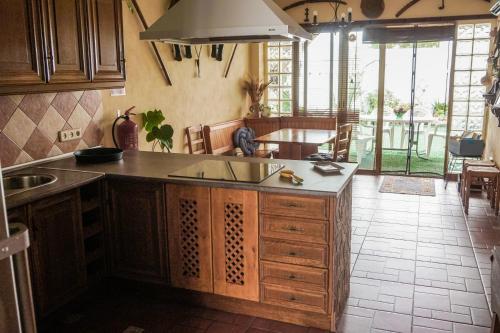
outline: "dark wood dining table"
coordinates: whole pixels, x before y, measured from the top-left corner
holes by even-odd
[[[284,128],[256,138],[255,142],[266,144],[279,144],[279,158],[286,159],[301,160],[311,154],[318,152],[318,147],[324,144],[333,142],[337,136],[337,131],[333,130],[309,129],[296,129]]]

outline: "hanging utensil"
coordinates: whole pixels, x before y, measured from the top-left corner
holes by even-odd
[[[201,78],[201,70],[200,65],[201,65],[200,61],[202,49],[203,46],[194,46],[195,51],[196,55],[195,63],[196,69],[196,76],[197,78]]]

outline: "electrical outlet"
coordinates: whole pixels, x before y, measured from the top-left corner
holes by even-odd
[[[78,129],[73,129],[62,131],[59,132],[59,140],[60,142],[64,142],[68,141],[75,140],[82,138],[83,134],[81,128],[76,128]]]

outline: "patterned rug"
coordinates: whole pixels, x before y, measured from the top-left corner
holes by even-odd
[[[381,186],[378,192],[385,193],[407,194],[411,195],[432,196],[436,196],[435,187],[435,180],[428,178],[407,177],[395,176],[385,176]]]

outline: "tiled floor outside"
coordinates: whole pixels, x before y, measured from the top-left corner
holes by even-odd
[[[437,196],[431,197],[379,193],[378,189],[383,177],[355,176],[353,193],[352,270],[350,299],[338,331],[342,333],[386,333],[390,332],[407,333],[488,333],[490,322],[489,296],[490,264],[490,250],[494,244],[500,244],[500,222],[492,214],[486,199],[476,198],[471,199],[470,215],[465,220],[454,182],[445,191],[441,180],[436,181]],[[142,328],[147,332],[223,333],[229,332],[266,333],[319,333],[323,331],[252,317],[231,314],[219,311],[168,304],[154,297],[148,299],[144,294],[120,291],[106,296],[99,294],[85,305],[69,311],[69,316],[61,316],[49,332],[92,332],[129,333],[143,331],[126,330],[129,326]]]

